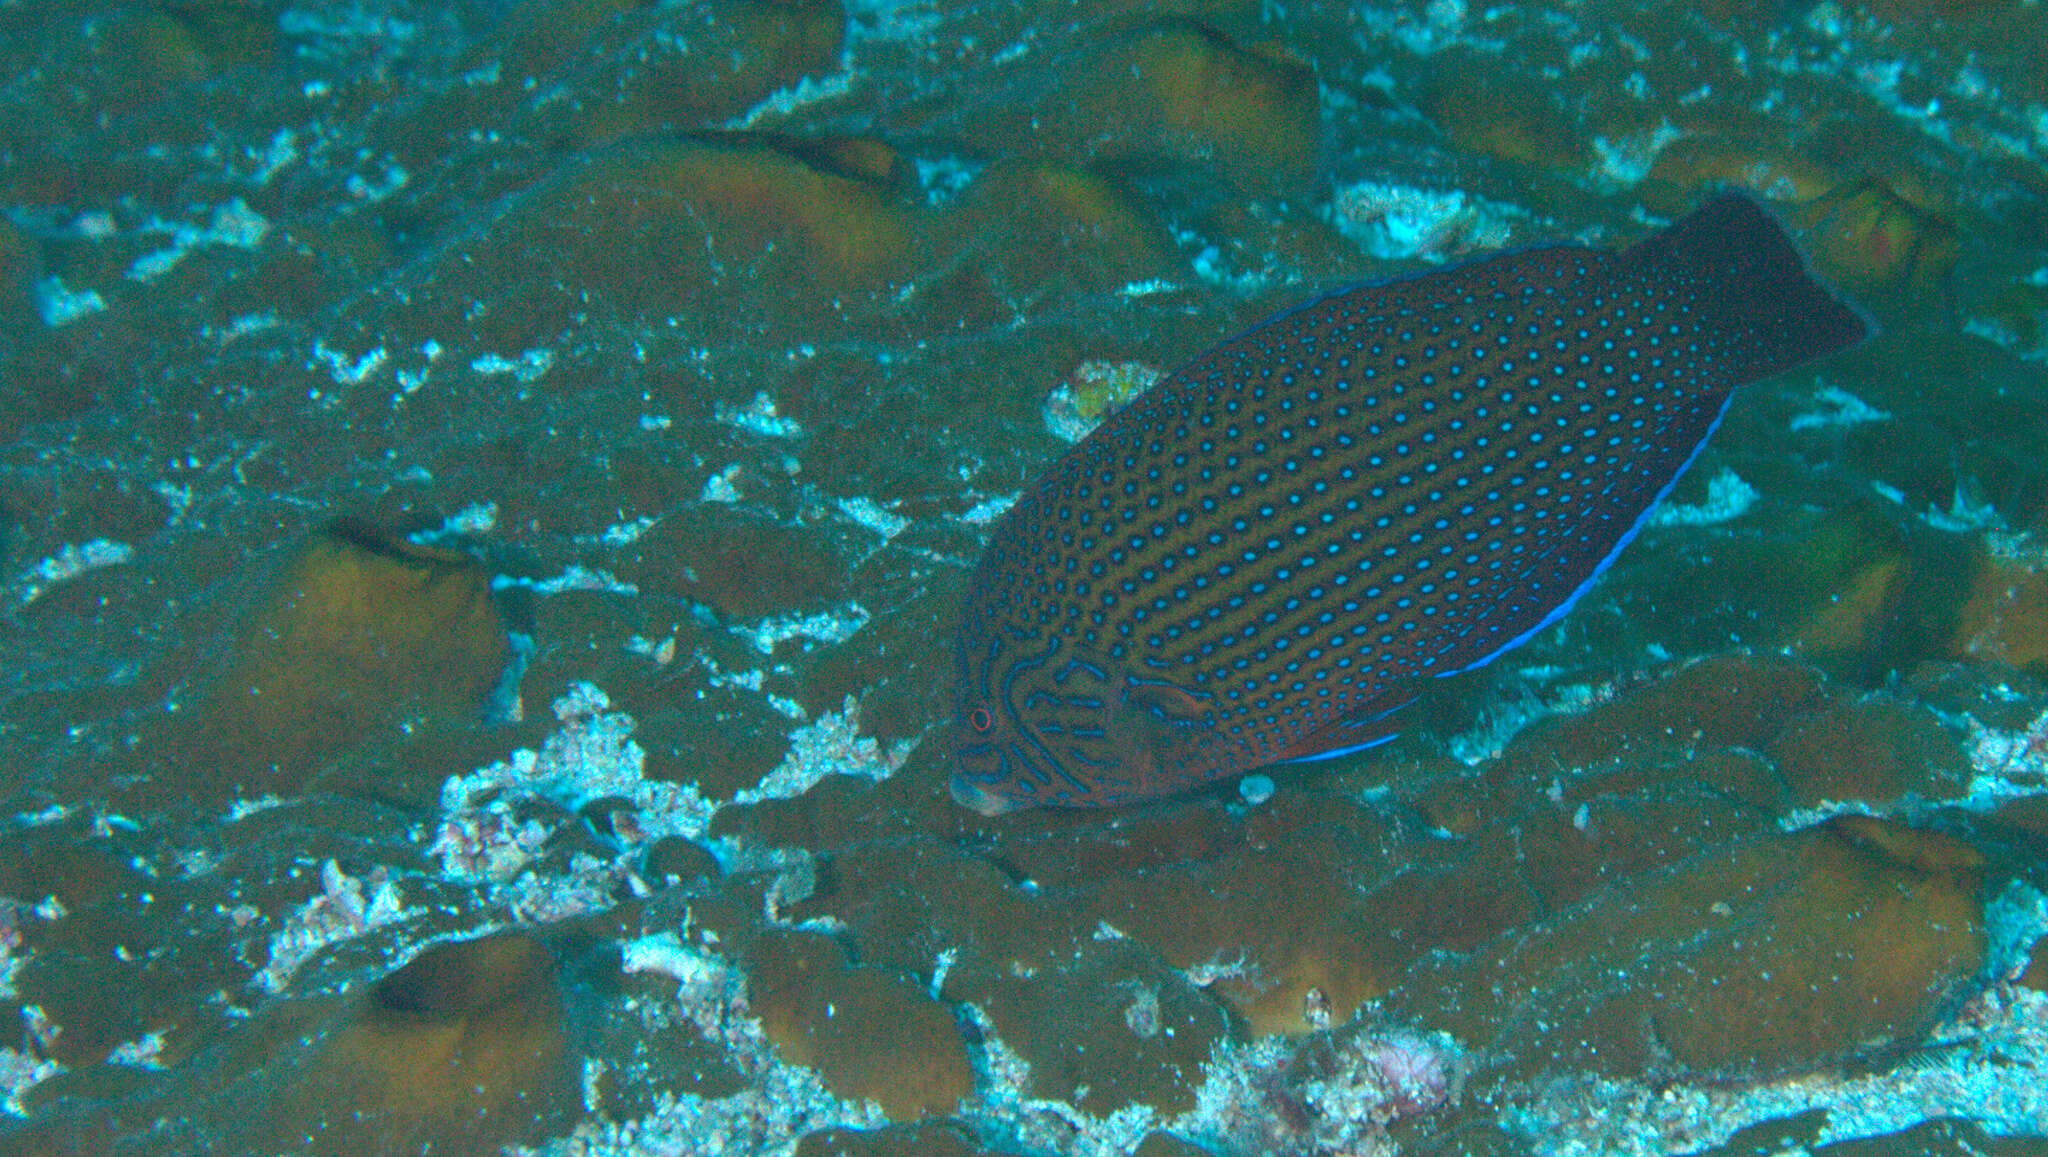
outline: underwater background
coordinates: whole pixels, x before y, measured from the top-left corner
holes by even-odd
[[[2048,516],[2048,9],[2035,0],[1503,4],[764,1],[3,3],[0,36],[0,1153],[1091,1154],[2048,1153]],[[1758,195],[1881,331],[1858,349],[1747,388],[1671,500],[1567,618],[1491,666],[1435,685],[1390,745],[1139,808],[979,817],[951,801],[953,636],[968,575],[996,516],[1104,411],[1212,343],[1315,294],[1522,245],[1625,245],[1724,187]]]

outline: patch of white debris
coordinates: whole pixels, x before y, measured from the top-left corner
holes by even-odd
[[[959,516],[960,521],[968,525],[987,525],[997,520],[1020,499],[1021,494],[1014,493],[1006,495],[984,498]]]
[[[66,1071],[58,1063],[35,1055],[33,1050],[25,1051],[0,1045],[0,1112],[19,1118],[26,1118],[28,1114],[22,1098],[34,1086]]]
[[[735,627],[734,632],[744,638],[762,655],[772,655],[779,644],[791,640],[801,640],[806,649],[815,644],[835,644],[845,641],[867,624],[871,616],[859,603],[850,602],[832,611],[807,614],[770,617],[750,627]]]
[[[126,277],[137,282],[148,282],[168,272],[192,253],[204,247],[219,246],[246,249],[255,249],[270,231],[270,223],[240,198],[214,208],[209,221],[204,226],[155,220],[144,226],[141,232],[168,234],[171,242],[164,248],[142,256],[131,263]]]
[[[1561,672],[1556,669],[1532,666],[1515,670],[1516,684],[1503,686],[1498,699],[1481,708],[1475,727],[1452,737],[1446,744],[1449,754],[1471,768],[1500,757],[1514,736],[1536,721],[1552,715],[1577,715],[1616,697],[1616,687],[1612,682],[1578,683],[1554,687],[1542,686]]]
[[[667,835],[701,839],[717,806],[703,797],[694,785],[645,778],[645,752],[630,736],[636,724],[627,713],[612,710],[607,695],[591,683],[577,683],[551,705],[562,728],[546,739],[539,750],[520,748],[505,760],[445,781],[441,795],[442,817],[428,854],[441,858],[444,875],[456,880],[506,882],[518,879],[555,829],[519,814],[521,802],[543,798],[572,813],[595,799],[619,799],[630,806],[630,820],[624,813],[614,817],[614,831],[624,843],[636,846]]]
[[[1817,1144],[1886,1135],[1944,1117],[1967,1118],[1997,1136],[2038,1136],[2048,1132],[2048,994],[2000,981],[1966,1004],[1956,1017],[1936,1030],[1915,1061],[1878,1074],[1813,1073],[1746,1087],[1675,1085],[1654,1089],[1640,1083],[1590,1078],[1551,1085],[1534,1103],[1507,1107],[1502,1120],[1542,1157],[1641,1157],[1714,1148],[1743,1128],[1819,1109],[1827,1114]]]
[[[814,1070],[780,1061],[748,1005],[743,975],[705,943],[690,945],[687,924],[681,932],[665,931],[626,942],[622,954],[623,972],[667,976],[678,984],[674,997],[660,1009],[694,1026],[706,1041],[721,1048],[735,1069],[749,1079],[749,1088],[718,1099],[664,1090],[655,1096],[651,1110],[630,1121],[614,1121],[601,1115],[580,1124],[568,1135],[534,1148],[512,1147],[505,1152],[531,1157],[731,1157],[791,1153],[802,1136],[829,1127],[872,1129],[888,1123],[878,1106],[834,1098]]]
[[[918,157],[911,158],[918,187],[923,190],[927,203],[935,207],[944,207],[971,186],[986,166],[986,162],[968,159],[952,154],[932,158]]]
[[[1269,266],[1256,269],[1245,269],[1237,266],[1234,253],[1217,244],[1204,242],[1198,233],[1184,229],[1174,231],[1175,241],[1184,246],[1201,245],[1190,263],[1191,271],[1203,282],[1240,297],[1248,297],[1272,287],[1277,273]]]
[[[1363,180],[1337,189],[1332,206],[1332,224],[1371,256],[1389,260],[1419,259],[1439,262],[1475,250],[1495,249],[1507,244],[1511,234],[1510,219],[1525,215],[1521,209],[1488,201],[1460,190],[1435,190]]]
[[[26,955],[22,950],[22,940],[13,915],[13,902],[0,897],[0,999],[13,999],[19,995],[13,983],[14,977],[26,960]]]
[[[1296,1043],[1274,1035],[1243,1046],[1220,1045],[1206,1069],[1195,1109],[1170,1124],[1171,1131],[1196,1141],[1215,1153],[1323,1153],[1375,1157],[1399,1152],[1388,1128],[1403,1118],[1433,1112],[1459,1097],[1466,1053],[1450,1036],[1391,1029],[1360,1032],[1341,1040],[1326,1038]],[[1305,1052],[1316,1061],[1311,1066],[1298,1063]]]
[[[635,595],[639,592],[636,584],[622,580],[605,570],[573,564],[553,578],[539,579],[523,576],[495,576],[491,583],[493,591],[522,586],[540,595],[553,595],[569,592],[596,592],[623,595]]]
[[[1090,360],[1078,364],[1050,393],[1042,409],[1042,416],[1047,430],[1065,443],[1077,443],[1108,417],[1148,390],[1164,376],[1163,371],[1141,362]]]
[[[888,508],[866,497],[840,498],[836,504],[840,513],[879,535],[885,543],[893,539],[911,525],[910,519],[894,513]]]
[[[26,606],[42,596],[51,587],[92,571],[131,562],[135,550],[128,544],[101,538],[81,544],[66,544],[55,553],[30,566],[10,584],[10,593],[17,606]]]
[[[781,414],[775,400],[766,392],[757,392],[749,404],[740,408],[719,402],[714,410],[714,420],[764,437],[791,438],[803,434],[803,427],[794,420]]]
[[[978,1043],[968,1049],[977,1073],[977,1094],[960,1114],[981,1133],[1000,1138],[999,1148],[1034,1153],[1056,1153],[1078,1157],[1121,1157],[1132,1152],[1157,1123],[1157,1112],[1150,1105],[1132,1104],[1106,1116],[1097,1116],[1065,1101],[1031,1095],[1031,1065],[1001,1040],[993,1021],[981,1007],[964,1002],[955,1014],[975,1025]]]
[[[1984,339],[2004,348],[2023,361],[2037,361],[2048,360],[2048,323],[2048,312],[2035,310],[2024,328],[2004,319],[1973,316],[1967,319],[1962,327],[1964,333]]]
[[[1802,831],[1819,825],[1839,816],[1850,815],[1883,818],[1910,812],[1915,805],[1912,800],[1896,800],[1875,802],[1858,799],[1840,800],[1822,798],[1811,806],[1787,809],[1776,817],[1774,823],[1779,830],[1788,833]]]
[[[837,99],[852,91],[854,79],[852,73],[843,70],[826,77],[803,76],[795,85],[778,89],[746,112],[728,121],[724,127],[734,130],[753,129],[760,121],[786,119],[807,106]]]
[[[743,468],[736,463],[728,466],[722,471],[707,478],[700,493],[701,501],[729,504],[739,502],[744,496],[738,484],[743,474]]]
[[[667,667],[678,655],[678,640],[673,634],[657,640],[636,635],[628,637],[623,648],[630,653],[642,655],[648,658],[658,667]],[[758,691],[759,687],[758,681],[753,689]]]
[[[1814,395],[1815,407],[1790,418],[1789,428],[1794,431],[1821,428],[1838,428],[1890,420],[1893,414],[1870,405],[1852,393],[1832,385],[1823,385]]]
[[[1142,281],[1128,282],[1117,291],[1118,295],[1127,299],[1138,299],[1158,295],[1180,292],[1183,288],[1179,283],[1159,278],[1151,278]]]
[[[2037,952],[2048,948],[2048,895],[2022,881],[2013,880],[1986,905],[1987,968],[1990,974],[2009,980],[2016,979],[2025,972]]]
[[[1973,776],[1961,805],[1977,811],[1990,811],[2014,800],[2048,794],[2048,711],[2041,712],[2022,730],[2008,731],[1986,727],[1972,717],[1967,722],[1970,731],[1967,745]]]
[[[330,347],[323,341],[317,341],[312,352],[313,363],[309,369],[325,366],[329,376],[337,385],[348,386],[358,385],[368,380],[390,362],[390,354],[386,347],[378,346],[352,359],[346,352]]]
[[[1613,138],[1595,136],[1593,146],[1597,160],[1591,172],[1595,186],[1611,192],[1632,188],[1648,177],[1662,151],[1685,135],[1666,120],[1655,128]]]
[[[52,275],[38,280],[33,287],[33,295],[39,314],[46,325],[52,328],[65,326],[108,308],[105,298],[95,289],[75,290],[66,285],[59,277]]]
[[[15,975],[32,954],[26,949],[22,930],[26,921],[32,918],[48,923],[66,916],[66,909],[54,894],[32,906],[0,895],[0,999],[14,999],[19,995],[13,983]]]
[[[409,536],[409,541],[424,546],[452,539],[457,540],[486,536],[497,526],[499,507],[494,503],[472,503],[445,518],[438,527],[417,532]]]
[[[544,348],[532,348],[524,351],[515,359],[494,353],[486,353],[473,358],[470,364],[471,371],[481,376],[510,375],[516,382],[529,383],[540,380],[552,367],[556,358],[554,351]]]
[[[1994,504],[1988,501],[1969,484],[1959,484],[1953,493],[1950,506],[1945,510],[1931,506],[1919,516],[1921,521],[1935,529],[1950,533],[1965,534],[2002,530],[2005,524],[2002,516]]]
[[[896,773],[915,746],[915,740],[897,740],[885,747],[875,738],[859,734],[859,703],[849,694],[838,713],[826,713],[807,726],[797,728],[791,735],[791,747],[784,760],[754,787],[736,793],[733,803],[750,804],[769,799],[795,798],[830,775],[848,775],[879,782]]]
[[[611,548],[617,548],[631,545],[659,524],[659,520],[649,516],[643,516],[632,520],[614,523],[594,536],[577,536],[577,541],[588,542]]]
[[[744,975],[715,952],[716,936],[700,930],[701,948],[684,943],[690,931],[687,918],[682,929],[649,934],[622,944],[621,969],[622,973],[664,975],[679,985],[674,997],[679,1011],[710,1040],[738,1053],[742,1070],[758,1070],[773,1062],[755,1022],[749,1023]]]
[[[106,1063],[152,1071],[162,1071],[165,1067],[161,1054],[167,1035],[162,1031],[152,1031],[135,1040],[119,1043],[108,1053]]]
[[[406,399],[426,386],[433,375],[433,368],[448,350],[439,341],[429,338],[418,346],[419,354],[424,360],[422,365],[394,370],[394,378],[400,389],[391,399],[391,404],[395,407],[403,404]]]
[[[446,780],[427,853],[439,861],[443,879],[481,887],[480,898],[519,923],[548,923],[610,907],[626,894],[647,895],[648,887],[638,874],[639,855],[653,840],[673,836],[704,845],[712,817],[723,803],[705,798],[694,783],[679,784],[645,777],[645,752],[631,737],[636,723],[592,684],[578,683],[552,705],[561,727],[537,749],[520,749],[498,763]],[[849,696],[840,711],[827,713],[792,733],[787,757],[754,787],[737,793],[733,804],[796,796],[833,774],[880,781],[902,767],[916,740],[880,741],[860,734],[858,701]],[[610,853],[573,852],[564,863],[547,857],[566,824],[586,822],[580,810],[604,800],[604,834]],[[740,857],[740,849],[724,848],[723,856]]]
[[[1372,35],[1390,39],[1417,56],[1427,56],[1454,45],[1461,45],[1483,51],[1499,52],[1502,46],[1499,41],[1476,38],[1470,34],[1470,14],[1466,0],[1430,0],[1422,5],[1406,4],[1391,6],[1359,5],[1355,10],[1359,20]],[[1482,14],[1482,21],[1491,21],[1491,10]]]
[[[976,1095],[960,1114],[982,1134],[1026,1152],[1071,1154],[1077,1157],[1122,1157],[1136,1149],[1147,1134],[1161,1130],[1215,1153],[1321,1153],[1373,1157],[1397,1152],[1388,1128],[1403,1118],[1431,1112],[1459,1097],[1466,1053],[1446,1035],[1394,1030],[1361,1031],[1339,1040],[1323,1035],[1296,1042],[1275,1034],[1247,1044],[1219,1043],[1203,1067],[1194,1109],[1167,1119],[1149,1105],[1133,1104],[1100,1117],[1067,1102],[1030,1095],[1030,1066],[1002,1043],[986,1013],[968,1003],[958,1013],[977,1024],[980,1044],[971,1048],[978,1075]]]
[[[399,922],[416,913],[405,910],[399,891],[388,870],[380,865],[363,878],[350,876],[331,858],[325,861],[320,872],[321,891],[292,911],[279,931],[269,939],[267,963],[253,978],[260,987],[271,993],[283,992],[299,966],[338,943],[364,935],[371,930]]]
[[[1658,526],[1706,526],[1732,521],[1747,512],[1759,498],[1759,492],[1733,471],[1724,467],[1708,481],[1706,500],[1697,504],[1662,502],[1653,510],[1649,523]]]

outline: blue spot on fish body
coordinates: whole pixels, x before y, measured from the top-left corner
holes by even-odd
[[[988,814],[1029,806],[1107,806],[1169,795],[1270,764],[1351,754],[1392,737],[1392,715],[1434,678],[1480,667],[1561,618],[1626,546],[1721,422],[1734,388],[1863,340],[1869,323],[1809,274],[1781,228],[1747,197],[1722,195],[1667,230],[1621,252],[1564,246],[1522,251],[1325,297],[1283,313],[1197,357],[1105,423],[1052,467],[998,523],[973,577],[959,635],[956,799]]]

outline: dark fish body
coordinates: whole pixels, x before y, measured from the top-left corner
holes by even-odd
[[[972,578],[959,638],[958,800],[988,814],[1029,806],[1106,806],[1159,797],[1272,763],[1342,754],[1392,737],[1390,715],[1431,678],[1482,666],[1563,615],[1626,544],[1716,428],[1735,388],[1863,340],[1868,322],[1811,276],[1778,224],[1746,197],[1723,194],[1663,232],[1621,252],[1566,245],[1521,251],[1329,296],[1274,317],[1184,365],[1072,448],[999,521]]]

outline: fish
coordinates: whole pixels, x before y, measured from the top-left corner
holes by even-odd
[[[1571,244],[1530,247],[1333,293],[1279,313],[1183,364],[1071,447],[996,522],[970,578],[957,636],[953,798],[985,816],[1031,807],[1106,808],[1168,797],[1256,769],[1353,754],[1397,735],[1399,711],[1436,679],[1480,668],[1559,620],[1615,560],[1718,428],[1736,388],[1858,344],[1876,332],[1866,312],[1818,279],[1772,214],[1744,193],[1722,191],[1661,231],[1619,251]]]

